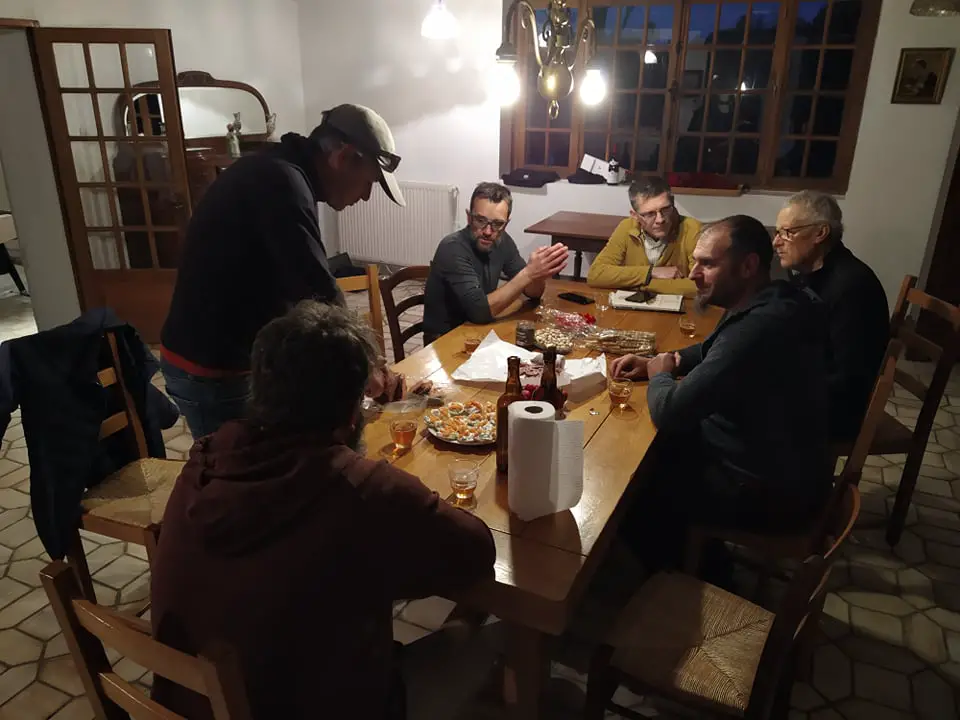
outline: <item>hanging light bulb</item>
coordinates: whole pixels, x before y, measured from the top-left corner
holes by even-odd
[[[506,61],[497,61],[493,67],[488,84],[490,95],[498,104],[505,107],[513,104],[519,98],[521,90],[521,84],[514,62]]]
[[[960,0],[914,0],[910,12],[914,16],[940,17],[960,16]]]
[[[657,55],[653,51],[648,49],[644,55],[644,64],[656,64],[658,61]]]
[[[607,90],[606,83],[603,73],[599,68],[592,67],[588,67],[580,87],[580,97],[582,102],[588,106],[594,106],[602,102],[606,95]]]
[[[444,0],[436,0],[423,20],[421,27],[421,33],[422,37],[434,40],[443,40],[456,37],[458,33],[458,24],[456,19],[446,6]]]

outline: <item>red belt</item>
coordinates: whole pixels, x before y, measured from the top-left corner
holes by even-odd
[[[250,370],[224,370],[212,369],[201,366],[161,346],[160,350],[162,358],[171,365],[192,375],[210,378],[218,378],[242,376],[249,374]]]

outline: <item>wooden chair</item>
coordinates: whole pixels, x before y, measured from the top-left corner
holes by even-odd
[[[107,331],[105,338],[105,354],[109,359],[97,375],[102,388],[114,388],[120,409],[102,421],[99,436],[100,442],[124,442],[133,460],[88,491],[82,499],[82,511],[78,527],[74,532],[67,553],[67,559],[74,570],[86,598],[94,602],[96,598],[79,530],[84,530],[146,546],[148,561],[152,561],[166,504],[175,482],[184,466],[184,462],[149,457],[142,424],[122,374],[115,333]]]
[[[659,573],[647,581],[630,601],[616,622],[607,642],[595,655],[589,672],[585,719],[600,720],[608,708],[627,718],[645,717],[610,701],[620,683],[642,694],[656,693],[688,706],[717,715],[755,720],[765,720],[777,709],[785,716],[793,679],[792,668],[798,642],[805,628],[812,622],[826,595],[829,571],[839,548],[849,535],[859,512],[859,490],[853,485],[846,485],[835,539],[825,554],[810,556],[796,572],[776,615],[736,595],[682,573]]]
[[[960,352],[960,309],[915,288],[918,279],[913,276],[905,276],[891,321],[891,335],[902,343],[906,350],[937,362],[929,385],[902,369],[896,369],[895,381],[923,403],[913,431],[885,412],[869,451],[870,455],[891,454],[907,454],[895,502],[888,521],[886,538],[889,545],[895,546],[901,537],[931,430],[954,365]],[[940,345],[917,333],[915,319],[908,316],[911,304],[936,316],[948,326],[944,344]],[[847,455],[850,447],[836,447],[837,455]]]
[[[405,358],[404,344],[412,337],[423,332],[424,328],[422,320],[401,331],[399,319],[401,314],[412,308],[425,303],[425,294],[418,294],[407,298],[396,304],[393,295],[393,291],[400,283],[411,280],[426,280],[430,271],[430,266],[410,266],[399,270],[387,278],[380,280],[380,286],[392,342],[395,362],[400,362]]]
[[[381,304],[381,282],[379,276],[379,270],[376,264],[367,265],[366,275],[341,278],[337,278],[337,284],[343,292],[368,291],[369,309],[366,319],[373,330],[381,353],[385,355],[385,344],[383,332],[383,316]]]
[[[54,611],[96,717],[102,720],[138,719],[171,720],[182,717],[169,711],[114,672],[105,652],[104,644],[155,674],[207,697],[216,720],[251,720],[252,714],[245,694],[239,662],[235,654],[222,647],[211,648],[210,652],[195,658],[152,639],[150,624],[137,617],[98,606],[82,597],[75,576],[64,563],[55,560],[40,573],[41,580]]]

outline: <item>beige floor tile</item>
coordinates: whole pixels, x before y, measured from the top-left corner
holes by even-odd
[[[0,629],[10,628],[18,624],[38,611],[48,604],[48,601],[45,593],[41,588],[36,588],[16,602],[3,609],[0,613]]]
[[[192,437],[188,434],[182,434],[172,439],[165,441],[165,446],[170,449],[179,452],[187,452],[192,448],[194,441]]]
[[[47,640],[57,635],[61,630],[58,620],[57,620],[52,607],[48,606],[41,610],[20,623],[18,627],[25,632],[42,640]]]
[[[13,578],[26,585],[37,587],[41,585],[39,574],[46,564],[36,559],[30,559],[11,562],[8,567],[7,576]]]
[[[931,670],[925,670],[912,678],[914,702],[918,717],[922,720],[945,720],[949,718],[958,718],[955,693],[948,683]]]
[[[25,595],[31,591],[29,587],[9,577],[0,578],[0,609],[5,608],[12,602]]]
[[[14,666],[39,660],[43,650],[43,643],[17,629],[0,630],[0,662],[7,666]]]
[[[27,508],[19,508],[17,509],[0,511],[0,532],[14,525],[27,516]]]
[[[148,565],[144,560],[128,555],[122,555],[92,575],[95,580],[107,586],[118,590],[128,585],[143,574],[148,569]]]
[[[0,544],[12,549],[18,548],[37,537],[35,527],[33,520],[23,516],[22,519],[0,531]]]
[[[0,720],[46,720],[69,700],[69,696],[59,691],[40,683],[34,683],[24,690],[12,700],[0,708]]]
[[[839,648],[854,662],[867,663],[905,675],[914,673],[924,668],[925,664],[920,660],[910,650],[862,636],[851,635],[836,642]]]
[[[860,698],[909,712],[912,708],[910,692],[910,684],[906,676],[886,669],[863,663],[856,663],[854,667],[854,684],[856,696]]]
[[[938,664],[948,661],[947,651],[942,628],[929,618],[919,613],[906,619],[904,623],[905,644],[921,658],[930,663]]]
[[[94,720],[94,712],[88,700],[84,697],[79,697],[71,701],[50,718],[50,720]]]
[[[64,635],[61,633],[56,635],[51,639],[46,642],[44,650],[44,658],[49,659],[68,654],[70,652],[65,639]]]
[[[851,610],[851,624],[856,634],[896,645],[903,645],[903,625],[900,619],[886,614],[854,606]]]
[[[405,645],[416,641],[430,634],[430,631],[420,627],[403,621],[396,618],[393,622],[393,637],[395,641],[403,643]]]
[[[811,686],[806,683],[796,683],[793,687],[791,695],[791,707],[801,711],[809,711],[827,704],[825,698],[821,695]]]
[[[29,495],[12,488],[2,488],[0,491],[0,508],[7,509],[13,509],[27,507],[31,504]]]
[[[11,447],[5,454],[6,459],[13,461],[22,465],[26,465],[29,464],[29,458],[26,448],[15,448]]]
[[[84,687],[71,655],[66,655],[44,662],[39,673],[39,680],[72,696],[84,695]]]
[[[134,682],[140,679],[145,674],[146,669],[131,660],[127,658],[123,658],[113,665],[114,672],[128,682]]]
[[[37,672],[37,667],[36,663],[28,663],[9,668],[0,674],[0,707],[35,680]]]
[[[851,662],[835,645],[829,644],[821,647],[815,652],[812,681],[813,687],[828,700],[835,701],[849,696],[852,692],[851,671]]]
[[[108,545],[102,545],[91,553],[87,553],[86,557],[89,569],[92,574],[96,574],[101,569],[114,561],[122,555],[124,550],[123,544],[118,542]]]
[[[34,558],[38,559],[45,563],[49,562],[49,557],[45,551],[42,543],[38,537],[34,537],[33,539],[23,544],[14,550],[12,556],[12,560],[24,560]],[[32,518],[28,518],[31,524],[33,523]]]
[[[846,602],[853,606],[897,616],[905,616],[915,612],[915,608],[896,595],[856,590],[850,590],[838,593]]]
[[[22,464],[14,462],[5,458],[0,458],[0,487],[8,487],[17,484],[29,476],[29,469]],[[10,476],[16,473],[16,479],[10,478]]]
[[[435,630],[440,628],[455,605],[455,603],[441,597],[431,597],[425,599],[412,601],[407,604],[400,616],[402,620],[430,630]]]

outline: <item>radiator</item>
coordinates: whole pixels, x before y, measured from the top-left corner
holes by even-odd
[[[348,253],[354,260],[400,265],[428,265],[441,239],[455,230],[459,191],[456,187],[422,183],[400,183],[407,207],[402,208],[391,202],[379,185],[375,185],[369,201],[359,203],[336,214],[340,251]]]

